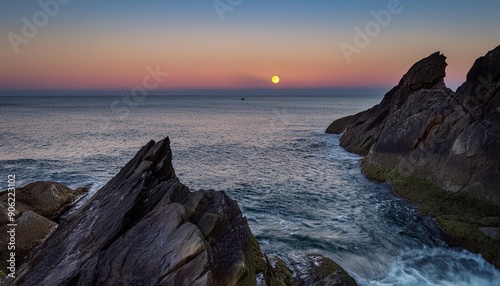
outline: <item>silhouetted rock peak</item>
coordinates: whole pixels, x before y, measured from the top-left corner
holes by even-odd
[[[445,87],[443,81],[446,66],[445,57],[439,53],[435,53],[413,65],[397,86],[387,93],[381,103],[366,111],[337,120],[330,125],[326,132],[335,133],[344,132],[340,142],[347,150],[367,156],[364,162],[372,162],[390,169],[395,168],[400,172],[428,179],[451,191],[467,191],[477,196],[500,201],[500,193],[497,188],[500,183],[500,148],[500,84],[500,46],[476,61],[467,76],[467,80],[455,93]]]
[[[493,50],[489,52],[484,56],[477,59],[474,64],[470,71],[468,72],[467,77],[467,82],[477,82],[480,77],[482,77],[487,80],[494,82],[498,82],[500,77],[500,45]]]
[[[411,91],[422,89],[428,89],[433,88],[436,86],[440,87],[444,85],[445,71],[447,65],[446,61],[446,57],[438,52],[436,52],[428,57],[421,60],[412,66],[406,74],[404,75],[399,84],[399,87],[403,87]]]
[[[461,107],[472,117],[476,120],[482,120],[489,116],[493,125],[499,127],[498,110],[500,98],[497,96],[500,86],[500,46],[476,60],[473,66],[467,76],[467,81],[457,89],[457,101],[452,104],[457,104]],[[457,105],[453,107],[457,110]]]

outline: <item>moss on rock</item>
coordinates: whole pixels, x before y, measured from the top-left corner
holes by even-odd
[[[362,167],[364,172],[367,177],[378,182],[390,182],[395,193],[413,203],[426,215],[432,216],[446,235],[448,243],[453,246],[461,246],[473,252],[481,254],[489,262],[500,268],[500,242],[486,235],[480,228],[485,227],[500,227],[500,205],[487,200],[475,197],[463,192],[452,192],[445,190],[435,183],[425,179],[403,174],[388,168],[363,160]]]
[[[285,262],[280,258],[276,256],[269,256],[271,257],[266,257],[267,269],[265,276],[267,285],[272,286],[291,286],[300,285],[299,281],[294,278],[291,272]]]
[[[339,265],[333,261],[319,254],[309,254],[308,257],[310,264],[312,273],[311,273],[314,280],[314,285],[333,285],[354,286],[358,285],[354,279]]]

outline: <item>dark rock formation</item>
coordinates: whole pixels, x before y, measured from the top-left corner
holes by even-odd
[[[101,190],[57,229],[41,248],[25,265],[11,285],[159,285],[191,284],[198,285],[227,285],[255,281],[255,264],[251,250],[253,246],[251,234],[235,202],[231,200],[222,192],[206,191],[192,193],[178,181],[171,164],[171,153],[167,139],[156,144],[151,141]]]
[[[417,203],[424,212],[438,217],[438,222],[453,239],[475,251],[481,252],[498,266],[500,262],[500,254],[486,254],[500,249],[500,245],[493,244],[493,250],[485,250],[485,237],[476,237],[472,242],[465,233],[479,233],[478,227],[498,227],[500,223],[500,71],[500,46],[477,60],[468,74],[466,82],[455,93],[445,86],[444,82],[446,62],[444,56],[436,53],[416,63],[393,89],[387,93],[379,105],[358,114],[336,120],[326,131],[330,133],[344,133],[340,139],[341,145],[349,151],[365,155],[362,165],[366,176],[379,181],[392,181],[397,193]]]
[[[311,254],[307,256],[310,262],[311,271],[310,269],[311,284],[317,286],[321,285],[342,286],[342,285],[349,286],[356,286],[357,284],[354,279],[345,272],[339,265],[327,258],[321,255],[317,254]]]
[[[403,153],[414,147],[420,135],[420,130],[425,123],[419,118],[428,116],[429,111],[424,108],[428,106],[433,106],[435,102],[441,105],[439,98],[452,96],[453,92],[445,87],[444,80],[446,63],[443,55],[436,53],[422,60],[415,64],[401,80],[397,86],[387,93],[381,103],[364,112],[336,120],[327,129],[327,133],[341,133],[346,131],[341,139],[341,145],[348,150],[360,154],[367,155],[373,145],[383,145],[378,142],[383,141],[386,148],[392,153],[399,152]],[[399,123],[414,115],[418,115],[405,125]]]
[[[276,256],[266,256],[267,264],[266,281],[268,286],[298,286],[302,285],[327,286],[356,286],[357,284],[353,278],[343,269],[339,265],[323,255],[317,254],[309,254],[305,259],[306,268],[305,273],[301,273],[299,277],[295,277],[289,269],[286,263],[280,258]]]
[[[18,225],[15,227],[16,239],[15,243],[16,263],[19,265],[30,252],[47,238],[57,225],[55,221],[65,210],[71,206],[78,197],[86,193],[87,189],[79,188],[73,190],[61,184],[50,182],[39,181],[27,185],[16,190],[15,195],[15,221],[11,223]],[[9,236],[7,233],[8,215],[8,197],[7,192],[0,193],[0,245],[5,246],[9,240]],[[6,261],[9,256],[10,251],[5,247],[0,247],[0,270],[6,269]]]
[[[388,93],[379,105],[358,114],[337,120],[326,130],[330,133],[340,133],[345,131],[341,139],[341,145],[350,151],[367,156],[365,160],[365,164],[371,164],[428,179],[438,183],[445,189],[456,192],[461,191],[477,196],[500,202],[500,144],[500,85],[498,84],[500,75],[500,46],[475,62],[467,77],[467,81],[455,93],[444,86],[445,66],[445,57],[437,53],[415,64],[402,79],[399,84]]]
[[[20,269],[16,279],[4,281],[7,285],[256,285],[257,276],[261,277],[267,285],[284,285],[291,276],[277,274],[261,251],[246,222],[236,202],[220,191],[206,190],[191,192],[176,177],[171,160],[172,156],[168,138],[156,143],[151,141],[139,151],[136,155],[119,173],[80,208],[61,224]]]

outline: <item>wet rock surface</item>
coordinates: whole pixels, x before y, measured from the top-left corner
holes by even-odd
[[[289,285],[290,280],[299,285],[308,285],[306,281],[293,278],[285,264],[281,266],[279,274],[271,265],[268,258],[262,252],[236,202],[221,191],[203,190],[192,192],[177,179],[172,164],[172,156],[168,138],[156,143],[152,141],[142,148],[126,166],[88,201],[61,224],[30,258],[20,267],[17,279],[3,281],[7,285],[256,285],[259,276],[263,285]],[[325,285],[341,285],[337,284],[320,284]]]

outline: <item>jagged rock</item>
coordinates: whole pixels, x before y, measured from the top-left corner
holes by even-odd
[[[192,192],[178,181],[171,164],[171,154],[168,138],[157,143],[151,141],[107,184],[92,198],[58,227],[37,253],[28,260],[20,271],[17,279],[8,281],[10,285],[184,285],[250,285],[255,282],[255,260],[263,257],[254,257],[252,235],[236,203],[222,192],[208,191]]]
[[[451,95],[452,91],[444,87],[444,79],[446,63],[443,55],[436,53],[416,63],[401,80],[397,86],[387,93],[381,103],[365,111],[352,116],[339,119],[332,123],[327,130],[328,133],[338,133],[345,132],[341,139],[341,146],[352,152],[367,155],[375,142],[383,141],[381,148],[389,149],[391,153],[406,152],[409,148],[413,148],[421,132],[423,123],[422,119],[414,115],[426,111],[424,106],[431,106],[436,97]],[[411,118],[408,122],[400,123],[407,118]],[[417,89],[424,87],[426,92]],[[422,105],[422,101],[430,101]]]
[[[399,84],[387,93],[380,104],[368,110],[352,116],[338,119],[327,128],[328,133],[340,133],[345,131],[340,141],[342,146],[352,152],[366,155],[364,164],[385,168],[427,179],[437,183],[443,188],[455,192],[459,190],[481,198],[500,202],[500,147],[500,95],[499,91],[500,63],[500,46],[483,57],[477,60],[467,77],[467,81],[454,93],[444,85],[445,67],[445,56],[436,53],[416,63],[401,80]]]
[[[152,141],[142,148],[130,162],[110,181],[79,209],[67,218],[40,247],[38,252],[29,257],[19,270],[17,279],[4,281],[6,285],[255,285],[259,276],[261,284],[276,285],[271,278],[282,277],[275,272],[253,236],[236,202],[221,191],[205,190],[192,192],[177,179],[172,164],[172,155],[167,138],[157,143]],[[293,279],[284,262],[279,271],[287,271],[287,279]],[[282,279],[285,283],[292,280]]]
[[[479,227],[499,227],[500,211],[500,46],[476,61],[467,76],[466,82],[454,92],[444,85],[446,61],[444,56],[436,53],[416,63],[393,89],[386,94],[380,104],[368,110],[349,117],[338,119],[326,130],[330,133],[343,133],[340,142],[345,149],[365,156],[362,162],[363,171],[369,177],[378,181],[390,181],[397,193],[414,202],[426,213],[435,217],[453,245],[462,245],[473,251],[482,253],[486,259],[500,267],[500,244],[487,237]]]

